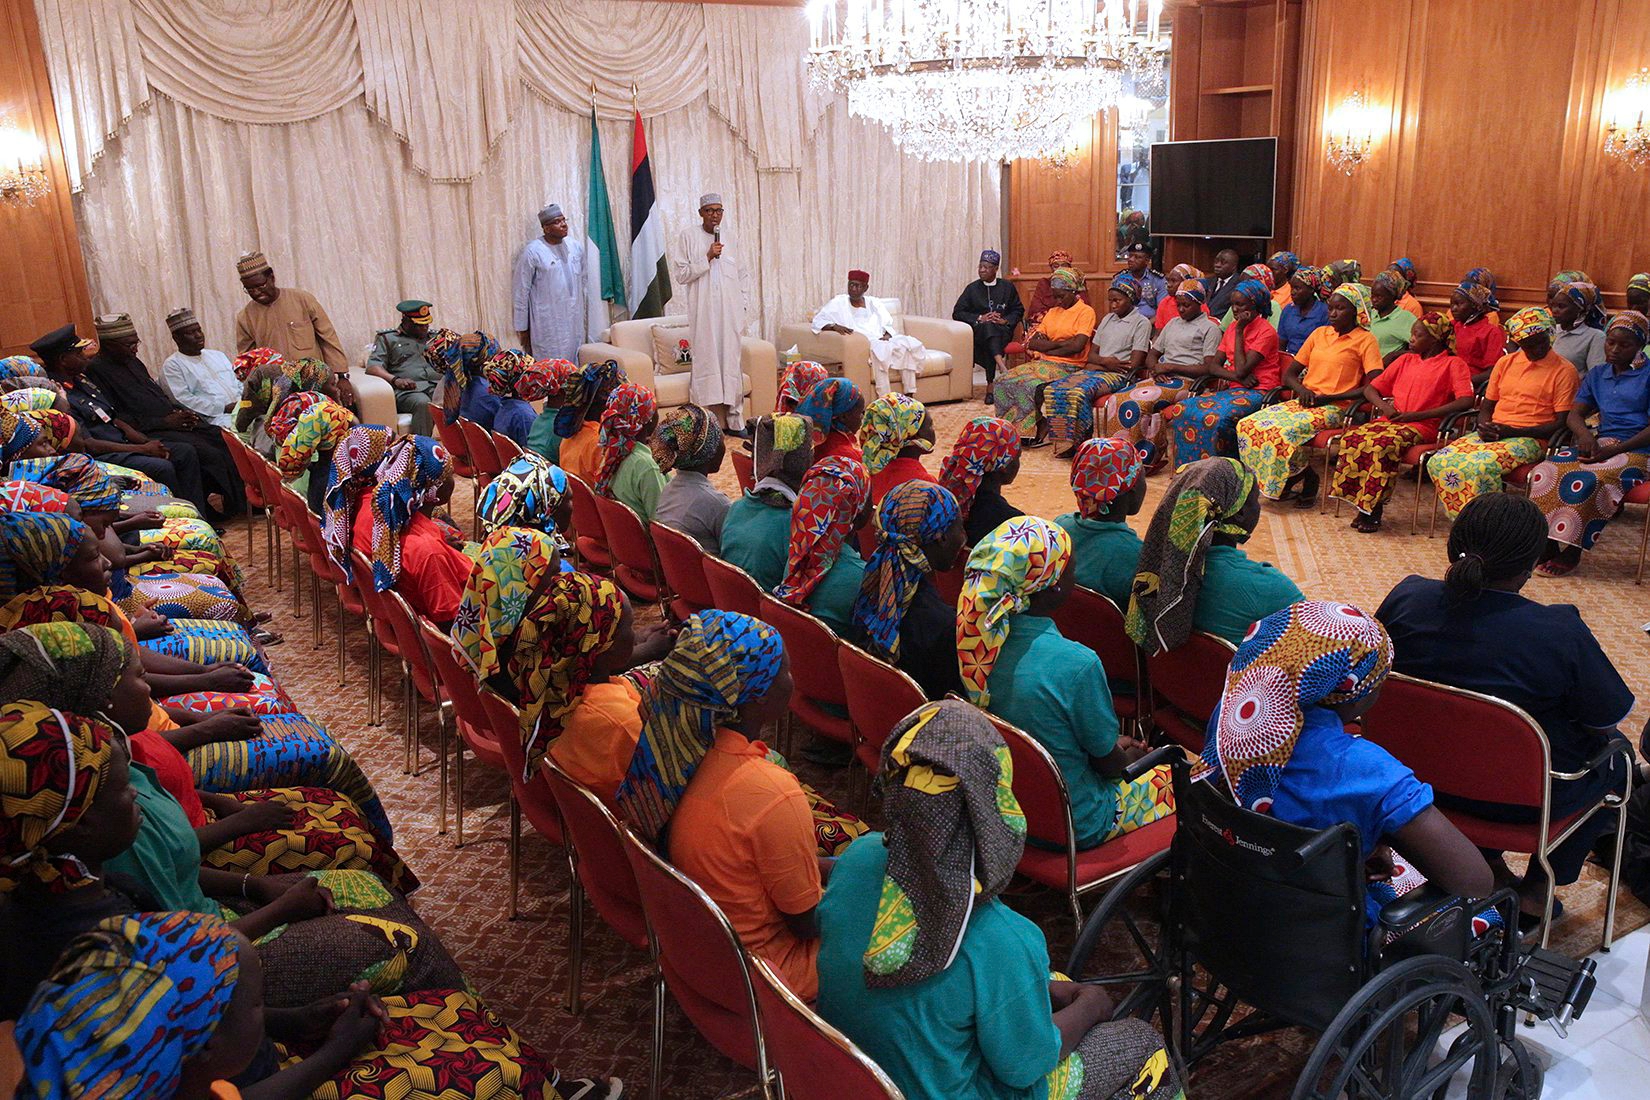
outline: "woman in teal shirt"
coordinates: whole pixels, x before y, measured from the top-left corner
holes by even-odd
[[[772,591],[779,600],[805,609],[829,625],[839,636],[847,636],[853,623],[853,608],[863,581],[865,562],[847,540],[864,526],[870,511],[870,478],[862,462],[847,455],[832,455],[810,467],[792,508],[785,579]]]
[[[1071,590],[1071,542],[1064,530],[1040,518],[1024,517],[1002,524],[970,554],[958,603],[957,630],[960,671],[968,698],[1034,736],[1052,755],[1067,785],[1077,846],[1090,848],[1173,813],[1173,798],[1164,766],[1132,782],[1121,778],[1125,768],[1143,753],[1143,746],[1120,734],[1103,666],[1094,650],[1064,638],[1050,617],[1065,601]]]
[[[1210,458],[1183,466],[1157,508],[1147,532],[1125,624],[1130,636],[1151,654],[1179,647],[1196,629],[1238,644],[1255,622],[1305,598],[1291,579],[1271,564],[1253,561],[1238,547],[1250,537],[1261,516],[1261,505],[1252,471],[1234,458]]]
[[[753,425],[753,460],[755,484],[729,507],[722,529],[720,558],[750,574],[764,590],[770,591],[784,580],[793,503],[812,460],[812,427],[808,418],[789,414],[758,418]]]
[[[1182,1095],[1159,1034],[1141,1020],[1108,1021],[1115,1005],[1101,987],[1051,979],[1047,944],[1039,927],[998,900],[1023,852],[1027,824],[1012,791],[1008,749],[983,715],[966,703],[929,703],[900,722],[884,744],[881,774],[887,834],[861,836],[837,860],[818,911],[821,934],[818,1011],[876,1061],[911,1100],[1042,1100],[1047,1097],[1097,1099],[1122,1094],[1149,1100],[1169,1100]]]
[[[1128,607],[1142,543],[1126,521],[1140,510],[1146,493],[1139,450],[1125,438],[1089,439],[1077,449],[1070,476],[1078,511],[1059,516],[1053,521],[1071,536],[1075,582],[1080,586],[1105,595],[1122,609]]]

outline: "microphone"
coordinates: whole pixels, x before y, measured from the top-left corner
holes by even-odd
[[[719,228],[713,230],[713,243],[720,243],[720,233]]]

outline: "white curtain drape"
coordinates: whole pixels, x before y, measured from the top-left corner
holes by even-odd
[[[1000,247],[1000,168],[989,164],[932,164],[903,156],[879,127],[849,116],[845,103],[810,96],[800,69],[807,31],[801,11],[598,0],[583,4],[528,0],[470,0],[454,5],[411,4],[404,0],[282,0],[288,30],[347,13],[350,25],[325,24],[357,57],[357,85],[342,105],[278,125],[235,116],[183,67],[171,68],[173,82],[156,81],[155,26],[189,26],[185,15],[231,14],[209,42],[273,0],[38,0],[65,140],[84,182],[76,207],[97,312],[130,311],[157,361],[172,347],[161,318],[174,305],[192,304],[217,347],[229,344],[233,315],[245,301],[233,268],[238,252],[261,246],[284,284],[311,289],[327,308],[352,355],[395,320],[394,302],[415,295],[435,302],[438,325],[489,330],[509,341],[509,270],[545,202],[559,202],[582,234],[588,175],[590,69],[600,68],[598,100],[605,175],[619,237],[627,240],[632,129],[627,73],[637,75],[660,206],[669,237],[694,218],[698,194],[715,189],[726,196],[730,228],[755,260],[760,334],[772,339],[780,322],[803,318],[839,288],[849,266],[873,271],[873,292],[902,298],[911,313],[947,315],[981,247]],[[300,115],[342,86],[319,80],[269,95]],[[558,23],[555,11],[582,13]]]

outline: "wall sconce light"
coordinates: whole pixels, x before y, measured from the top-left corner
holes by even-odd
[[[1044,168],[1056,175],[1062,175],[1077,164],[1081,159],[1091,140],[1092,123],[1085,120],[1073,124],[1072,129],[1062,144],[1057,148],[1048,149],[1039,159]]]
[[[1363,93],[1359,91],[1348,95],[1331,115],[1326,126],[1326,155],[1331,165],[1349,177],[1371,156],[1374,140],[1374,112],[1366,103]]]
[[[1641,68],[1639,72],[1630,77],[1622,88],[1612,96],[1607,115],[1604,146],[1606,153],[1622,161],[1635,171],[1650,163],[1650,133],[1645,126],[1645,116],[1650,107],[1650,69]]]
[[[45,166],[45,148],[38,138],[13,124],[0,125],[0,200],[16,205],[30,205],[50,192],[50,182]]]

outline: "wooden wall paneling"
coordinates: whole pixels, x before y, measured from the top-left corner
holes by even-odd
[[[1007,240],[1007,267],[1022,272],[1014,280],[1028,302],[1031,286],[1049,273],[1047,258],[1053,250],[1064,249],[1072,254],[1074,264],[1089,277],[1091,287],[1104,280],[1105,273],[1118,269],[1115,261],[1116,153],[1116,130],[1112,112],[1104,112],[1092,119],[1087,140],[1069,165],[1059,169],[1039,160],[1014,161],[1009,170],[1009,230]]]
[[[37,136],[45,145],[51,193],[29,206],[0,201],[0,355],[26,351],[28,342],[57,326],[72,320],[90,332],[91,304],[47,72],[33,0],[0,0],[0,119]]]
[[[1297,67],[1301,38],[1301,5],[1299,0],[1288,0],[1275,8],[1272,27],[1275,79],[1269,132],[1278,136],[1278,170],[1276,174],[1275,226],[1274,249],[1289,248],[1293,211],[1293,167],[1297,154]]]

